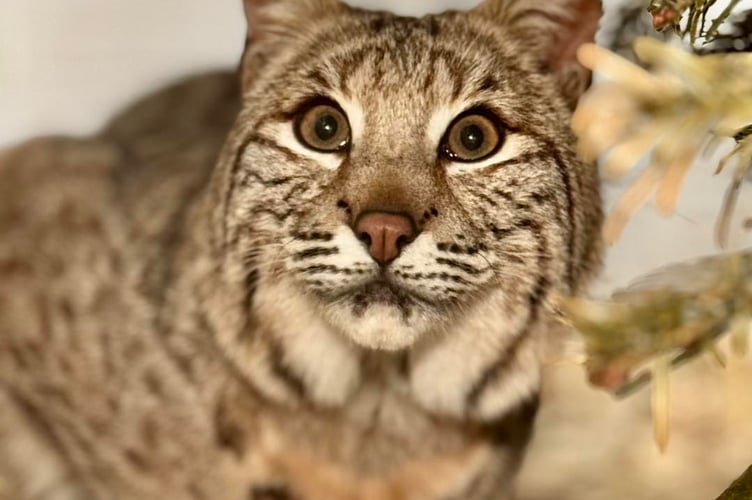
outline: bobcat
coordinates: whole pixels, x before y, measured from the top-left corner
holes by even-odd
[[[575,158],[568,117],[590,77],[573,58],[577,46],[593,37],[602,8],[597,0],[487,0],[473,10],[410,18],[352,8],[335,0],[245,0],[250,34],[240,72],[200,76],[149,97],[124,113],[93,139],[41,138],[3,153],[0,164],[0,498],[18,500],[161,499],[279,500],[504,499],[513,495],[513,479],[530,436],[538,401],[540,348],[557,323],[548,306],[553,293],[577,293],[598,267],[601,214],[597,170]]]

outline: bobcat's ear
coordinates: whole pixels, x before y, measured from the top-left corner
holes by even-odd
[[[338,0],[244,0],[244,7],[248,26],[249,38],[255,41],[278,37],[288,37],[300,32],[300,28],[311,22],[343,10],[347,7]]]
[[[248,28],[246,47],[242,61],[241,76],[243,88],[246,88],[268,58],[283,45],[286,40],[292,39],[304,32],[304,28],[311,23],[323,18],[347,9],[346,5],[337,0],[243,0],[244,7]]]
[[[577,48],[584,43],[593,42],[603,12],[601,0],[486,0],[473,11],[505,27],[525,44],[536,55],[543,66],[556,74],[563,93],[573,108],[576,104],[579,98],[589,85],[591,80],[591,72],[579,64],[576,58]]]

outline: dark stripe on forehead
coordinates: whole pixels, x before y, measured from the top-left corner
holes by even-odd
[[[561,17],[553,14],[551,12],[533,8],[531,9],[526,9],[516,14],[506,23],[511,26],[525,22],[529,24],[534,23],[540,23],[540,20],[546,21],[541,26],[547,27],[552,24],[557,25],[564,24],[566,20]]]
[[[388,72],[396,71],[399,77],[407,79],[414,77],[416,73],[425,72],[424,87],[428,88],[432,84],[435,77],[435,62],[440,58],[446,60],[446,64],[452,74],[462,75],[464,69],[456,62],[460,60],[456,53],[443,50],[431,50],[428,46],[422,47],[417,44],[413,47],[393,47],[385,45],[382,40],[375,40],[347,53],[347,57],[339,57],[331,62],[336,63],[335,70],[340,74],[339,89],[347,93],[350,79],[361,71],[368,72],[370,79],[369,83],[374,90],[378,92],[385,82],[385,78]],[[460,86],[457,92],[461,91],[461,76],[456,85]],[[419,65],[417,59],[422,59]]]
[[[384,65],[384,61],[386,57],[386,53],[385,49],[380,47],[374,50],[373,59],[374,72],[373,79],[373,84],[374,88],[380,88],[383,82],[385,76]],[[349,91],[346,86],[342,89],[345,91]]]
[[[320,84],[326,83],[326,87],[332,88],[336,83],[321,70],[321,64],[336,58],[337,54],[359,49],[360,47],[373,41],[373,34],[365,28],[362,22],[347,18],[343,19],[339,18],[336,24],[333,19],[330,23],[321,24],[318,30],[308,34],[305,46],[297,47],[295,56],[281,64],[273,63],[266,66],[277,68],[266,85],[259,91],[263,94],[273,93],[276,88],[289,82],[290,75],[298,75],[310,78]],[[320,71],[318,75],[312,71]],[[349,50],[343,50],[344,46]]]
[[[486,73],[479,82],[475,92],[480,93],[482,92],[497,91],[501,89],[501,86],[499,82],[494,76],[489,73]]]
[[[346,57],[337,57],[335,70],[339,76],[339,89],[349,93],[348,84],[351,77],[360,71],[361,68],[369,62],[373,63],[375,58],[369,57],[378,54],[376,44],[369,44],[361,46],[357,49],[348,52]],[[381,61],[385,56],[385,51],[379,46],[381,57]]]
[[[326,33],[322,33],[311,41],[311,45],[320,48],[316,54],[308,53],[297,58],[290,65],[291,69],[307,63],[313,56],[334,63],[341,76],[340,88],[344,90],[349,76],[359,71],[366,62],[371,62],[377,72],[384,69],[379,67],[389,55],[394,58],[392,64],[398,64],[406,75],[411,75],[423,65],[431,47],[427,40],[438,36],[441,32],[439,19],[435,16],[418,19],[379,15],[366,23],[354,22],[341,32],[337,42],[330,51],[325,49],[327,41],[332,41]],[[459,53],[452,44],[444,44],[439,50],[451,56],[447,65],[458,70]],[[373,59],[368,55],[374,54]]]
[[[499,51],[494,48],[500,45],[498,40],[482,32],[463,30],[459,21],[455,25],[444,23],[437,16],[430,16],[420,19],[383,16],[379,13],[375,18],[351,19],[335,29],[327,29],[324,25],[313,34],[306,47],[302,47],[298,54],[286,63],[263,91],[271,92],[283,82],[288,82],[291,75],[296,74],[308,79],[319,87],[349,94],[347,86],[352,77],[368,65],[370,69],[373,88],[378,89],[384,82],[385,71],[398,70],[406,77],[414,77],[417,72],[425,72],[425,76],[420,76],[426,88],[432,85],[436,72],[431,62],[440,59],[445,63],[451,80],[452,98],[457,99],[464,93],[468,76],[476,72],[480,58],[489,58],[489,65],[500,68]],[[331,68],[331,72],[322,71],[322,66]],[[476,49],[468,52],[469,44]],[[446,36],[447,40],[439,39],[439,35]]]
[[[426,63],[427,69],[423,83],[423,92],[428,92],[433,86],[436,79],[436,71],[437,73],[436,63],[439,57],[439,51],[432,48],[429,52],[428,57]]]
[[[449,75],[452,81],[452,99],[457,100],[461,96],[464,89],[466,75],[469,69],[463,62],[456,50],[443,47],[438,53],[438,58],[443,61],[449,73]]]
[[[441,27],[438,18],[435,16],[427,16],[423,19],[423,23],[430,37],[437,37],[441,32]]]
[[[314,82],[322,88],[328,90],[332,90],[332,83],[327,76],[321,69],[317,68],[310,71],[306,74],[306,78]]]

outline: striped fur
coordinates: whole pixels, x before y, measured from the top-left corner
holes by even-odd
[[[513,478],[528,440],[538,402],[539,351],[556,325],[548,308],[552,294],[580,290],[598,266],[601,213],[596,170],[576,159],[568,123],[572,105],[589,78],[573,61],[571,48],[594,33],[599,2],[489,0],[474,10],[413,18],[350,8],[334,0],[246,0],[251,35],[243,60],[241,89],[232,75],[204,76],[136,104],[93,140],[47,139],[25,145],[0,157],[0,411],[0,482],[14,499],[381,499],[502,499],[511,496]],[[497,114],[507,137],[497,155],[478,163],[454,163],[439,156],[439,142],[456,115],[478,106]],[[358,214],[372,209],[410,213],[421,233],[388,268],[379,268],[350,228]],[[304,147],[292,130],[298,110],[313,97],[327,97],[341,108],[353,129],[350,149],[327,155]],[[391,302],[373,300],[373,280],[387,279],[395,290]]]

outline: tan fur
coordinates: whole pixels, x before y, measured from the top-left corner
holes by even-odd
[[[531,432],[539,387],[538,351],[556,323],[547,306],[553,293],[578,291],[598,266],[601,213],[596,170],[575,159],[568,113],[586,76],[561,46],[593,32],[595,2],[490,0],[475,10],[414,19],[353,9],[332,0],[246,0],[251,32],[238,89],[236,74],[207,75],[174,87],[133,106],[92,139],[47,138],[30,142],[0,156],[0,485],[19,500],[158,499],[504,499],[513,493],[513,479]],[[507,127],[507,141],[495,157],[473,165],[440,158],[438,141],[457,113],[479,105],[495,110]],[[302,145],[292,131],[297,109],[317,94],[337,101],[353,127],[352,147],[343,154],[317,153]],[[402,212],[414,218],[421,233],[387,268],[379,268],[350,228],[357,214],[371,210]],[[376,302],[368,284],[381,276],[401,291],[399,302]],[[532,34],[525,23],[542,15],[546,32]],[[564,13],[585,13],[581,30]]]

